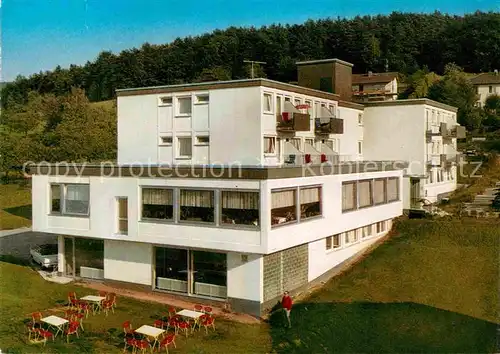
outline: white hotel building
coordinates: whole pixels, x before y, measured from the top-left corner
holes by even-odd
[[[99,166],[33,166],[33,230],[59,234],[59,272],[71,276],[104,280],[111,283],[131,283],[149,290],[172,293],[202,301],[220,301],[229,304],[233,310],[259,315],[279,298],[284,290],[294,291],[301,288],[368,247],[390,230],[394,218],[402,215],[404,163],[366,157],[367,128],[365,107],[351,102],[343,93],[352,91],[350,82],[345,82],[345,92],[338,80],[351,70],[352,65],[338,60],[302,63],[299,67],[299,85],[303,66],[312,73],[317,66],[324,85],[324,66],[329,65],[333,73],[328,77],[335,94],[314,89],[313,81],[297,86],[264,79],[258,79],[118,90],[118,163]]]

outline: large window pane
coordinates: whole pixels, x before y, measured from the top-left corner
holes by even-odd
[[[388,202],[395,201],[399,200],[399,178],[388,178],[387,183],[387,200]]]
[[[386,180],[384,179],[376,179],[374,182],[374,204],[382,204],[386,202]]]
[[[61,185],[57,184],[55,184],[50,186],[51,188],[51,212],[54,213],[60,213],[61,211]]]
[[[73,238],[71,237],[64,237],[64,263],[65,267],[64,272],[66,276],[68,276],[72,277],[76,275],[74,272],[73,253]]]
[[[178,99],[178,110],[179,114],[183,115],[187,115],[191,114],[191,109],[192,105],[191,104],[192,102],[191,97],[183,97]]]
[[[316,216],[321,215],[321,186],[316,186],[318,187],[300,188],[300,193],[301,215],[301,219],[304,219]]]
[[[192,257],[194,284],[193,289],[195,294],[214,297],[220,297],[222,298],[227,296],[227,269],[226,254],[221,253],[198,251],[192,251]]]
[[[272,191],[271,196],[272,201],[271,218],[272,225],[277,225],[296,220],[297,219],[296,200],[296,192],[295,188],[290,190]]]
[[[102,279],[104,278],[104,241],[102,240],[79,238],[75,238],[75,266],[77,275],[85,278]]]
[[[359,203],[359,207],[365,207],[370,206],[373,204],[372,195],[372,181],[370,180],[365,180],[363,181],[359,181],[358,184]]]
[[[199,222],[214,222],[214,192],[207,190],[180,190],[180,220],[184,221]]]
[[[89,208],[89,185],[80,185],[66,185],[65,202],[65,212],[71,214],[88,214]]]
[[[342,211],[348,211],[356,209],[357,205],[356,200],[356,183],[354,182],[343,182],[342,187]]]
[[[231,224],[250,225],[259,226],[259,192],[254,192],[226,191],[221,191],[221,224]]]
[[[166,220],[173,220],[173,190],[168,189],[150,188],[142,188],[142,217],[145,218],[157,219]]]
[[[170,248],[156,247],[155,250],[155,259],[156,263],[155,267],[156,275],[156,287],[159,289],[186,293],[188,288],[187,286],[188,274],[188,251],[186,250]]]

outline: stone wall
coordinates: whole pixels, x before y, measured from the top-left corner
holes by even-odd
[[[280,297],[285,290],[290,291],[308,283],[308,243],[295,247],[264,256],[264,278],[263,282],[264,302]]]

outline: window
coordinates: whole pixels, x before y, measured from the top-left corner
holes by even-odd
[[[278,115],[282,113],[282,96],[277,95],[276,98],[276,114],[278,114]]]
[[[271,196],[271,222],[273,226],[297,220],[296,197],[296,189],[290,189],[288,190],[284,190],[272,191]]]
[[[119,197],[121,198],[117,198],[118,219],[117,220],[117,233],[126,235],[127,233],[128,235],[128,198],[127,198]]]
[[[359,181],[358,184],[359,204],[359,208],[366,207],[373,205],[372,190],[372,181],[370,180],[365,180],[363,181]]]
[[[291,102],[291,97],[287,96],[285,98],[285,102]]]
[[[492,93],[493,91],[493,86],[489,86],[489,93]]]
[[[363,125],[363,115],[364,114],[360,113],[358,115],[358,125]]]
[[[264,154],[275,154],[276,150],[276,138],[274,137],[264,137]]]
[[[161,97],[160,100],[160,104],[165,105],[171,105],[172,103],[172,97]]]
[[[142,218],[149,219],[169,220],[173,220],[173,190],[169,189],[153,188],[142,188]]]
[[[380,221],[382,222],[378,222],[376,223],[377,233],[379,233],[384,232],[386,229],[386,222],[384,221]]]
[[[209,136],[205,135],[203,136],[197,136],[196,139],[196,144],[199,145],[209,145],[209,140],[210,142]]]
[[[294,100],[294,105],[297,106],[301,105],[301,99],[297,98]]]
[[[178,158],[191,158],[192,156],[192,138],[190,137],[178,137]]]
[[[310,145],[314,147],[315,143],[314,145],[314,139],[305,139],[305,143]]]
[[[192,101],[191,97],[181,97],[177,99],[178,107],[178,115],[190,115],[191,113],[191,105]]]
[[[180,221],[203,222],[214,223],[214,191],[206,190],[180,190]]]
[[[370,237],[372,234],[372,224],[365,226],[362,229],[362,238]]]
[[[272,113],[272,94],[268,93],[264,93],[263,98],[263,111],[266,113]]]
[[[362,148],[362,141],[358,141],[358,154],[362,155],[360,154],[364,153],[361,151],[363,151]]]
[[[301,151],[301,139],[299,138],[293,138],[291,139],[291,143],[297,150]]]
[[[341,236],[340,234],[336,234],[325,238],[326,242],[326,250],[329,250],[338,248],[342,245],[340,243],[341,241],[340,236]]]
[[[161,145],[165,145],[169,146],[173,144],[172,143],[173,140],[171,136],[167,136],[159,138],[161,139]]]
[[[342,185],[342,211],[348,211],[356,209],[357,205],[356,204],[356,182],[343,182]]]
[[[208,94],[204,94],[202,95],[197,95],[196,98],[196,103],[199,104],[205,104],[209,103],[209,96]]]
[[[335,106],[333,105],[329,105],[328,108],[329,111],[333,116],[335,111]]]
[[[61,200],[61,191],[62,185],[57,184],[50,185],[51,191],[51,208],[50,206],[51,213],[61,213],[62,209]]]
[[[399,200],[399,178],[395,177],[396,178],[388,178],[387,183],[387,200],[388,202],[397,201]]]
[[[305,219],[320,215],[322,214],[321,207],[321,186],[315,187],[300,187],[300,201],[301,219]]]
[[[312,101],[306,100],[305,103],[308,107],[307,109],[307,113],[311,115],[312,117],[312,109],[313,109],[312,105]]]
[[[255,226],[259,226],[259,192],[237,191],[221,191],[221,224],[250,225]]]
[[[348,244],[357,242],[358,238],[356,230],[351,230],[349,231],[344,233],[345,239],[345,244]]]
[[[375,205],[382,204],[386,203],[386,179],[375,179],[374,182],[374,203]]]
[[[52,213],[59,213],[63,215],[89,215],[89,185],[83,184],[53,184],[51,187],[51,205],[50,209]]]

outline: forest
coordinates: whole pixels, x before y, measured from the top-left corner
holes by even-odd
[[[314,59],[337,58],[353,63],[355,74],[370,71],[399,71],[408,88],[401,98],[427,97],[459,107],[459,122],[470,130],[485,130],[494,131],[500,129],[500,100],[497,95],[482,109],[474,107],[476,96],[466,74],[500,70],[500,13],[478,12],[461,16],[452,16],[436,12],[432,14],[398,13],[387,15],[357,17],[352,19],[331,18],[290,25],[275,24],[259,28],[242,28],[232,27],[196,36],[176,39],[170,43],[156,45],[145,43],[139,48],[128,49],[116,54],[108,51],[101,52],[96,59],[83,65],[72,65],[68,68],[57,67],[53,70],[34,74],[28,77],[20,76],[3,87],[1,93],[2,115],[0,125],[0,141],[1,167],[4,171],[28,161],[93,161],[112,160],[116,158],[116,107],[108,101],[99,106],[98,101],[113,100],[116,89],[219,80],[248,78],[250,74],[246,60],[265,61],[265,65],[257,67],[256,76],[265,77],[284,82],[296,82],[296,61]]]

